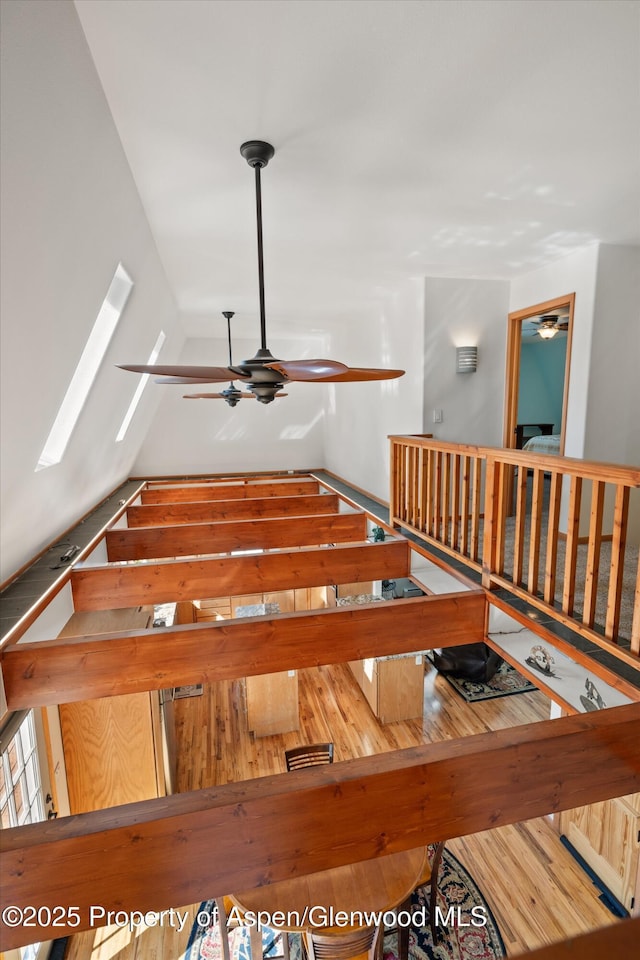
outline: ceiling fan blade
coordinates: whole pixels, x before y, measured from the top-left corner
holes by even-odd
[[[229,398],[222,393],[199,393],[195,394],[191,394],[183,395],[183,398],[188,399],[227,399]],[[250,398],[255,399],[256,397],[255,393],[245,392],[237,394],[237,399],[246,398]],[[275,394],[275,398],[285,397],[289,395],[285,392],[280,392]]]
[[[181,377],[161,377],[155,378],[154,382],[162,384],[172,384],[193,385],[213,383],[229,382],[229,373],[224,377],[213,378],[209,377],[203,378]]]
[[[237,372],[237,368],[207,366],[163,365],[135,365],[122,364],[118,365],[122,369],[138,373],[174,377],[183,377],[209,382],[229,380],[236,378],[241,379],[248,379],[241,372]]]
[[[330,376],[319,378],[313,378],[317,382],[357,382],[383,380],[399,378],[405,374],[405,370],[391,369],[365,368],[357,368],[347,368],[346,372],[340,373]]]
[[[285,376],[288,380],[297,381],[312,381],[329,377],[333,375],[344,373],[349,369],[346,365],[337,361],[322,359],[312,359],[310,360],[276,361],[265,364],[265,366]]]
[[[182,397],[186,399],[227,399],[229,398],[222,393],[197,393],[193,394],[187,394]],[[234,396],[236,399],[247,398],[255,399],[255,394],[247,392],[240,392]]]

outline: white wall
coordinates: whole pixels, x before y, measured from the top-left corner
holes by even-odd
[[[502,446],[504,411],[504,388],[509,287],[507,281],[427,277],[425,283],[424,327],[425,331],[424,376],[424,432],[433,433],[434,438],[454,442],[496,446]],[[478,346],[478,367],[474,374],[456,374],[456,350],[457,346]],[[442,423],[434,423],[433,409],[442,410]]]
[[[342,383],[327,386],[329,397],[325,423],[325,464],[328,469],[385,501],[389,500],[389,434],[422,433],[423,283],[421,279],[412,279],[398,286],[396,290],[381,294],[377,304],[372,304],[370,316],[360,318],[345,317],[345,322],[332,330],[329,345],[329,357],[345,362],[351,366],[396,368],[406,370],[405,376],[394,380],[360,383]]]
[[[514,280],[511,289],[511,310],[521,309],[572,292],[576,293],[567,414],[565,455],[592,460],[633,465],[640,464],[640,430],[638,420],[640,405],[640,379],[637,372],[640,355],[640,252],[639,248],[601,244],[588,247],[547,267]],[[637,491],[632,491],[628,534],[630,543],[640,542],[640,497]],[[586,532],[588,524],[588,498],[583,495],[581,523],[581,532]]]
[[[116,362],[148,357],[161,325],[167,334],[163,359],[179,347],[182,336],[176,329],[176,311],[121,144],[117,135],[74,8],[67,0],[31,0],[3,4],[2,57],[2,388],[1,421],[3,452],[1,467],[2,521],[2,580],[14,572],[128,476],[142,436],[156,400],[147,391],[128,437],[117,445],[114,439],[137,382],[113,366]],[[34,472],[46,439],[115,270],[120,259],[136,284],[61,464]]]
[[[640,247],[601,245],[598,264],[585,440],[585,459],[640,466]],[[627,537],[630,544],[640,544],[640,489],[631,490]]]
[[[511,284],[509,312],[520,310],[575,292],[575,301],[566,424],[565,456],[584,458],[589,384],[589,373],[593,328],[597,269],[599,248],[596,243],[548,266],[514,279]]]
[[[599,253],[589,376],[585,446],[585,458],[632,465],[640,465],[640,247],[601,245]]]
[[[217,392],[226,388],[228,383],[189,386],[152,384],[148,387],[160,397],[157,413],[136,460],[134,474],[141,476],[160,476],[208,473],[318,468],[324,465],[323,438],[324,405],[326,401],[326,386],[312,383],[287,384],[287,396],[265,405],[254,399],[242,399],[233,409],[222,400],[184,400],[184,393]],[[227,366],[228,358],[228,342],[215,339],[188,339],[179,359],[181,363],[208,363]],[[285,359],[301,359],[301,345],[298,341],[277,339],[269,343],[273,355]],[[235,363],[255,355],[256,342],[233,339],[233,356]],[[311,343],[307,341],[305,355],[310,356]],[[236,380],[235,385],[241,389],[241,381]]]

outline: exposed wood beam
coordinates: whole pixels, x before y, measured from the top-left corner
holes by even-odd
[[[130,529],[119,528],[108,531],[106,536],[107,554],[109,562],[148,558],[170,557],[227,552],[244,549],[275,548],[365,540],[367,535],[366,515],[362,513],[332,513],[308,517],[278,518],[167,526],[137,527]]]
[[[13,646],[3,654],[2,665],[7,701],[11,710],[228,679],[406,652],[482,641],[486,600],[483,591],[366,604],[301,613],[282,614],[273,618],[257,617],[119,633],[108,638],[74,637]]]
[[[285,496],[286,497],[319,494],[319,482],[311,480],[305,481],[286,481],[271,483],[247,483],[227,484],[213,483],[147,488],[141,492],[141,500],[143,504],[171,503],[214,500],[226,500]]]
[[[80,924],[66,933],[90,927],[89,909],[94,903],[113,910],[158,910],[249,889],[260,885],[483,830],[640,791],[639,703],[354,760],[126,805],[97,812],[0,831],[2,908],[10,904],[22,909],[32,904],[78,908]],[[63,934],[64,930],[45,925],[32,928],[5,928],[5,949]]]
[[[407,576],[409,571],[409,543],[403,539],[373,544],[341,545],[336,547],[306,548],[255,555],[202,558],[195,560],[159,560],[139,565],[108,564],[90,567],[77,566],[70,576],[75,610],[108,609],[184,600],[201,599],[237,595],[241,587],[243,594]]]
[[[338,512],[339,506],[338,496],[331,494],[320,494],[300,497],[282,497],[216,501],[199,501],[190,503],[150,504],[130,507],[127,511],[127,522],[130,527],[158,524],[169,524],[257,518],[312,515]]]

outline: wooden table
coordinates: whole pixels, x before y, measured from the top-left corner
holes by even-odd
[[[230,897],[231,902],[244,914],[264,912],[264,916],[272,916],[279,911],[285,914],[284,922],[278,924],[276,929],[305,932],[311,929],[338,936],[346,929],[340,926],[325,927],[325,917],[329,920],[330,910],[350,913],[391,910],[402,903],[417,885],[428,881],[430,873],[426,846],[409,850],[259,887]],[[254,958],[261,958],[261,941],[255,926],[251,926],[252,951]],[[253,953],[255,943],[259,952]]]

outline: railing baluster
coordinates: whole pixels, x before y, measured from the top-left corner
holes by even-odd
[[[531,518],[529,534],[529,552],[527,586],[528,592],[535,595],[538,589],[539,573],[539,560],[544,488],[544,472],[540,469],[534,469],[531,506]]]
[[[416,509],[417,513],[416,520],[416,524],[419,530],[422,530],[424,526],[424,476],[425,472],[424,455],[424,451],[421,447],[416,450],[417,460],[417,464],[418,480],[416,488]]]
[[[459,548],[460,530],[460,516],[461,512],[460,505],[461,465],[459,455],[453,453],[452,505],[451,547],[457,550]]]
[[[408,520],[407,512],[406,495],[408,449],[404,447],[403,451],[401,476],[400,497],[400,514],[405,522]]]
[[[516,480],[516,508],[514,532],[514,553],[512,577],[514,584],[521,585],[523,581],[526,509],[527,484],[529,470],[521,465],[518,469]]]
[[[613,537],[611,547],[611,562],[605,631],[605,636],[617,643],[619,627],[623,579],[624,573],[624,560],[629,503],[629,488],[618,484],[616,492],[613,527]]]
[[[562,475],[554,471],[551,476],[549,507],[548,511],[547,540],[544,579],[544,601],[553,606],[555,598],[558,539],[562,485]]]
[[[511,505],[511,495],[512,497],[510,477],[511,471],[509,466],[502,462],[498,462],[498,472],[499,480],[498,484],[499,506],[497,526],[497,541],[496,564],[495,569],[501,576],[504,572],[504,566],[506,535],[507,518]]]
[[[589,534],[586,565],[585,590],[582,621],[590,627],[594,626],[599,577],[602,535],[602,525],[605,489],[605,483],[593,480],[592,487]]]
[[[473,561],[478,562],[480,558],[479,556],[480,546],[480,536],[479,532],[481,508],[482,484],[482,464],[484,461],[479,457],[475,457],[473,469],[472,504],[471,539],[470,554]]]
[[[443,477],[443,493],[442,510],[443,524],[441,532],[441,539],[444,544],[448,544],[450,537],[451,503],[451,454],[445,452],[444,456]]]
[[[393,523],[395,517],[394,515],[397,510],[397,460],[399,445],[397,441],[391,438],[390,445],[390,482],[389,486],[390,492],[390,504],[389,515],[390,523]]]
[[[639,554],[636,581],[634,605],[634,611],[631,634],[631,651],[640,657],[640,556]]]
[[[566,550],[562,605],[562,609],[568,616],[573,616],[575,593],[576,567],[577,552],[579,540],[579,527],[582,484],[582,478],[575,475],[571,477],[569,497],[569,508],[568,512]]]
[[[484,536],[483,550],[482,585],[487,589],[491,588],[492,575],[496,569],[497,543],[497,524],[499,505],[499,473],[495,458],[488,457],[487,462],[485,484],[486,484],[485,495]]]
[[[413,473],[413,447],[409,445],[407,448],[406,457],[405,497],[405,514],[407,522],[411,524],[412,522],[411,505],[411,489]]]
[[[427,472],[425,516],[425,531],[429,537],[433,535],[434,497],[434,473],[435,469],[434,460],[434,452],[431,450],[427,450]]]
[[[436,540],[440,539],[441,523],[442,495],[442,463],[443,453],[440,451],[436,451],[435,456],[434,498],[434,514],[433,535]]]
[[[461,534],[460,547],[461,553],[465,556],[469,556],[469,518],[470,479],[471,459],[468,455],[462,456],[462,477],[460,518],[461,528]]]
[[[410,506],[409,515],[410,521],[414,527],[417,527],[417,474],[417,448],[413,445],[410,449],[409,486],[409,494]]]

